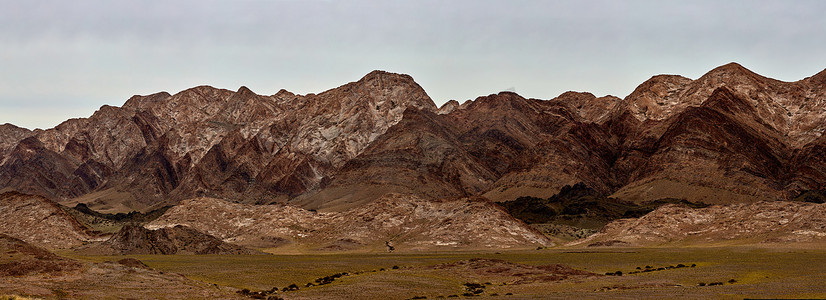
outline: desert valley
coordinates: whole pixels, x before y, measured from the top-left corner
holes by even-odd
[[[421,299],[482,297],[495,299],[618,298],[826,297],[826,127],[826,70],[793,83],[760,76],[735,62],[718,67],[695,79],[675,75],[654,75],[624,98],[569,91],[549,100],[531,99],[509,91],[460,102],[452,99],[439,108],[412,76],[376,70],[358,80],[317,94],[298,95],[283,89],[272,95],[259,95],[245,86],[233,91],[203,85],[172,94],[165,92],[129,98],[122,107],[103,106],[88,118],[69,119],[54,128],[30,130],[6,123],[0,130],[0,295],[41,298],[222,299]]]

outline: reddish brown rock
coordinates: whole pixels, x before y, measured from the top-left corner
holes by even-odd
[[[100,239],[64,211],[55,203],[42,197],[22,194],[15,192],[0,193],[0,217],[3,221],[0,225],[0,234],[5,234],[17,238],[34,245],[51,249],[75,247],[89,241]]]
[[[727,241],[743,243],[823,243],[826,239],[825,215],[826,204],[782,201],[762,201],[753,203],[744,203],[728,205],[717,205],[705,208],[694,209],[679,205],[668,204],[640,218],[618,220],[608,224],[598,233],[587,238],[570,243],[569,245],[595,245],[645,246],[684,243],[700,244]]]
[[[548,238],[507,214],[502,208],[484,199],[475,198],[428,200],[411,195],[387,194],[373,202],[340,212],[326,213],[313,212],[289,205],[254,205],[238,204],[211,198],[198,198],[186,200],[149,224],[148,228],[155,229],[184,225],[235,244],[269,248],[291,243],[307,249],[326,250],[334,249],[346,242],[348,250],[377,251],[386,251],[386,242],[390,242],[397,251],[426,251],[438,249],[528,248],[553,244]]]
[[[0,187],[44,196],[71,205],[81,201],[102,212],[145,210],[197,196],[221,197],[244,203],[292,202],[306,207],[339,210],[368,203],[389,192],[412,193],[424,198],[482,196],[501,202],[521,196],[549,197],[563,186],[582,182],[600,192],[627,200],[654,200],[668,197],[715,203],[791,198],[801,191],[819,189],[826,183],[823,154],[826,125],[826,71],[792,83],[762,77],[735,63],[721,66],[694,80],[674,75],[655,75],[623,99],[568,92],[550,100],[526,99],[509,91],[458,104],[455,100],[437,108],[419,85],[408,76],[375,70],[360,80],[318,94],[298,95],[282,90],[271,96],[258,95],[245,87],[233,91],[200,86],[171,95],[167,93],[131,97],[122,108],[105,106],[88,118],[69,120],[52,129],[29,131],[8,125],[0,126]]]
[[[155,254],[167,255],[178,254],[243,254],[247,255],[264,253],[232,244],[226,243],[214,237],[181,225],[153,230],[149,230],[140,226],[127,225],[106,241],[77,248],[76,252],[85,254],[102,255]]]

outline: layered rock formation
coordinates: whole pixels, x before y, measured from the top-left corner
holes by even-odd
[[[89,118],[69,120],[52,129],[29,132],[5,125],[0,130],[0,187],[8,187],[22,192],[42,195],[71,205],[77,202],[87,202],[91,208],[106,212],[141,210],[199,195],[218,196],[246,202],[269,202],[287,199],[319,187],[325,177],[359,154],[373,141],[400,120],[407,107],[435,112],[436,107],[421,87],[408,76],[376,71],[358,81],[315,95],[295,95],[283,90],[272,96],[259,96],[243,86],[236,92],[204,86],[194,88],[172,95],[165,93],[131,97],[123,107],[104,106]]]
[[[5,234],[34,245],[51,249],[76,247],[87,241],[98,240],[102,238],[92,233],[63,210],[55,203],[42,197],[22,194],[15,192],[0,193],[0,220],[0,234]]]
[[[673,204],[666,205],[640,218],[618,220],[608,224],[599,232],[585,239],[574,242],[570,245],[587,245],[644,246],[682,243],[687,244],[710,243],[733,241],[744,243],[823,243],[826,238],[826,204],[784,201],[762,201],[753,203],[744,203],[728,205],[717,205],[705,208],[695,209]]]
[[[481,199],[425,200],[412,196],[388,194],[376,201],[344,212],[330,213],[318,213],[287,205],[255,205],[237,204],[210,198],[197,198],[184,201],[146,226],[153,229],[184,225],[236,244],[257,247],[277,247],[292,243],[309,250],[364,250],[383,251],[388,244],[398,251],[449,249],[508,248],[545,246],[553,244],[546,237],[510,216],[500,207]]]
[[[5,294],[30,296],[46,299],[91,299],[112,298],[123,299],[127,298],[168,299],[244,299],[231,289],[189,279],[179,274],[152,270],[136,259],[123,259],[116,263],[111,262],[97,263],[83,262],[58,256],[45,249],[31,245],[19,239],[0,234],[0,251],[4,254],[0,259],[0,275],[3,279],[0,283],[0,289]],[[7,296],[11,298],[20,298],[13,296]]]
[[[156,230],[149,230],[142,227],[129,225],[124,227],[110,238],[103,242],[81,247],[77,251],[84,254],[105,255],[152,254],[170,255],[175,254],[263,254],[263,253],[232,244],[226,243],[214,237],[184,226],[167,227]]]
[[[41,195],[71,206],[80,201],[102,212],[145,210],[200,196],[225,198],[244,203],[286,202],[321,211],[341,211],[369,203],[390,192],[412,194],[424,199],[482,196],[495,201],[509,201],[521,196],[549,197],[565,186],[581,182],[598,192],[631,202],[673,198],[712,204],[793,198],[803,191],[820,189],[826,182],[826,71],[793,83],[766,78],[733,63],[715,69],[695,80],[673,75],[655,75],[623,99],[568,92],[550,100],[527,99],[507,91],[460,104],[454,100],[438,108],[410,76],[374,71],[360,80],[318,94],[296,95],[283,90],[271,96],[258,95],[243,86],[236,92],[201,86],[172,95],[165,93],[133,97],[122,107],[104,106],[89,118],[69,120],[52,129],[31,131],[8,125],[0,126],[0,188]]]

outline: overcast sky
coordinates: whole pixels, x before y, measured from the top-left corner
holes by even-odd
[[[695,79],[716,66],[735,61],[762,75],[786,81],[800,80],[826,68],[826,1],[401,1],[201,1],[63,1],[0,1],[0,122],[31,128],[50,128],[71,117],[87,117],[103,104],[121,106],[131,95],[166,91],[174,93],[200,84],[235,90],[243,84],[259,94],[273,94],[282,88],[299,94],[316,93],[354,81],[374,69],[410,74],[439,105],[452,98],[461,101],[505,90],[512,90],[526,97],[550,99],[570,90],[625,97],[640,83],[656,74],[678,74]]]

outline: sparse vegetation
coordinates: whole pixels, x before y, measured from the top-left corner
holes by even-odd
[[[0,295],[0,300],[37,300],[40,298],[33,298],[15,295]]]
[[[462,295],[468,296],[468,295],[472,296],[484,293],[485,288],[486,286],[482,284],[467,282],[463,284],[465,289],[467,292]]]
[[[810,282],[822,280],[822,265],[826,265],[826,250],[798,250],[769,252],[747,248],[725,247],[721,248],[623,248],[621,253],[601,249],[573,252],[551,248],[541,252],[530,249],[484,253],[398,254],[351,254],[247,256],[228,256],[212,255],[196,257],[183,255],[165,256],[133,256],[152,268],[170,273],[179,273],[191,278],[225,287],[246,288],[251,291],[267,291],[278,285],[277,293],[265,293],[267,297],[278,295],[287,298],[282,289],[293,283],[302,289],[286,292],[301,298],[322,298],[334,290],[338,293],[345,291],[347,297],[362,299],[376,299],[396,297],[409,299],[413,297],[442,298],[462,298],[464,293],[493,297],[495,293],[506,299],[509,292],[527,298],[587,296],[602,286],[612,286],[617,295],[654,298],[671,297],[675,289],[671,284],[693,287],[692,293],[699,298],[714,298],[721,293],[741,294],[745,297],[769,297],[820,296],[824,290],[800,287],[821,287]],[[475,273],[472,268],[455,269],[429,268],[431,266],[466,261],[476,257],[530,265],[544,265],[550,262],[566,264],[574,268],[603,274],[620,270],[623,277],[592,277],[583,281],[567,281],[563,286],[554,281],[532,281],[529,285],[496,277],[498,273]],[[330,284],[317,284],[315,280],[342,273],[351,274],[337,278]],[[386,289],[367,288],[382,285],[400,287],[404,292],[399,296],[399,289]],[[721,286],[698,288],[700,281],[708,287],[709,282],[722,282]],[[787,276],[771,276],[767,273],[752,274],[763,269]],[[123,257],[92,257],[91,259],[116,261]],[[358,272],[354,270],[377,270],[384,267],[385,272]],[[795,291],[782,294],[771,292],[780,289]],[[647,268],[649,272],[631,275],[630,272],[642,271]],[[482,294],[472,293],[484,285]],[[306,289],[307,282],[316,284]],[[801,286],[800,279],[809,282]],[[691,269],[692,264],[703,267]],[[345,267],[353,271],[342,272]]]
[[[534,197],[520,197],[515,200],[497,203],[505,208],[513,216],[529,224],[536,225],[545,224],[558,226],[538,226],[540,230],[549,235],[574,238],[581,238],[591,234],[612,220],[623,218],[634,218],[642,216],[665,204],[678,203],[694,208],[706,207],[705,204],[691,202],[681,199],[662,199],[638,204],[607,197],[581,183],[572,186],[566,185],[557,194],[545,199]],[[572,228],[558,227],[559,225],[572,226]]]
[[[628,272],[628,274],[634,274],[650,272],[668,270],[673,269],[686,268],[690,266],[688,266],[682,263],[676,265],[671,265],[664,267],[656,267],[656,268],[649,265],[645,265],[644,269],[638,266],[635,271]],[[691,267],[696,267],[696,264],[692,264]],[[610,274],[605,274],[608,275]]]
[[[819,204],[826,203],[826,190],[807,190],[809,191],[804,191],[794,198],[793,197],[793,201],[797,201],[815,203]]]
[[[282,292],[295,291],[299,290],[300,289],[297,284],[293,283],[288,286],[283,288],[282,291]]]
[[[172,206],[167,206],[144,213],[134,211],[127,213],[123,213],[111,214],[103,213],[93,210],[83,203],[79,203],[73,207],[69,207],[61,206],[62,209],[71,215],[81,223],[90,229],[108,233],[115,232],[125,225],[142,225],[158,218],[166,212]]]

